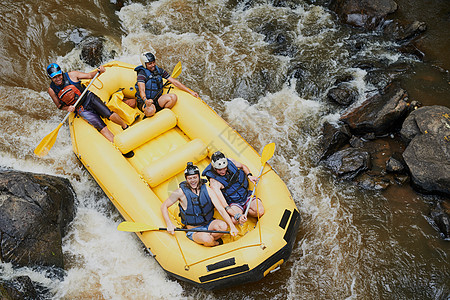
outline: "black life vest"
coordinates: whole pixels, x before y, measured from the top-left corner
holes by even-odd
[[[187,201],[187,207],[185,211],[179,203],[179,208],[180,212],[181,222],[185,225],[199,226],[208,224],[213,218],[214,212],[214,206],[209,196],[206,185],[202,184],[199,195],[196,195],[188,186],[187,181],[182,181],[179,186],[182,190],[186,197]]]
[[[158,100],[154,98],[161,95],[160,92],[158,96],[158,92],[162,90],[163,86],[163,79],[162,75],[164,70],[155,65],[155,69],[153,72],[141,65],[133,69],[138,73],[143,70],[146,78],[145,86],[145,90],[146,98],[156,100]],[[136,97],[140,96],[139,90],[137,81],[135,85],[136,93]]]
[[[236,167],[234,163],[228,159],[228,170],[226,175],[222,176],[216,173],[211,164],[208,165],[203,172],[202,175],[208,178],[208,179],[212,178],[220,182],[224,186],[225,187],[221,190],[228,204],[235,203],[241,204],[245,204],[250,191],[248,189],[249,184],[248,179],[243,170]]]
[[[81,81],[75,82],[71,80],[67,72],[63,74],[63,82],[61,86],[57,86],[54,82],[51,82],[50,86],[58,97],[62,105],[68,105],[66,106],[73,105],[78,100],[85,88],[81,85]]]

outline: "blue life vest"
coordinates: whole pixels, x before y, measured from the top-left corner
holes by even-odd
[[[81,85],[81,81],[75,82],[71,80],[67,72],[65,73],[63,73],[63,82],[61,86],[57,86],[53,81],[51,82],[50,86],[58,97],[59,101],[60,99],[61,104],[66,105],[59,97],[59,93],[66,87],[70,85],[72,85],[76,87],[79,91],[80,94],[84,91],[85,87]]]
[[[141,65],[134,69],[138,74],[140,71],[144,71],[146,79],[145,85],[145,89],[146,99],[158,100],[154,98],[161,95],[160,92],[158,96],[158,92],[162,90],[163,86],[163,79],[162,75],[164,70],[155,65],[155,70],[156,71],[152,72],[143,66]],[[136,97],[140,97],[138,85],[137,81],[135,85],[136,93]]]
[[[212,178],[220,182],[224,186],[225,187],[221,190],[228,204],[235,203],[243,205],[246,201],[250,191],[248,189],[249,184],[248,179],[243,170],[236,167],[234,163],[228,159],[228,170],[226,175],[222,176],[216,173],[210,163],[201,174],[209,179]]]
[[[189,188],[187,183],[184,181],[179,184],[180,189],[181,188],[187,199],[187,207],[185,211],[179,203],[181,222],[185,225],[189,225],[196,226],[205,225],[209,223],[213,218],[214,212],[214,206],[209,196],[206,185],[202,184],[199,195],[197,195]]]

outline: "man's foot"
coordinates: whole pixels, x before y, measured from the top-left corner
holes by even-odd
[[[127,124],[125,128],[121,128],[124,130],[128,129],[129,128],[129,124],[128,126]]]
[[[134,152],[132,151],[129,152],[122,155],[127,158],[132,158],[134,156]]]
[[[223,244],[223,240],[220,238],[216,240],[219,244],[217,245],[222,245]]]

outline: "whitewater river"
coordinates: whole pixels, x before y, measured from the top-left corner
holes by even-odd
[[[364,83],[365,71],[352,67],[359,56],[391,63],[421,64],[412,58],[398,54],[391,43],[371,34],[358,33],[338,24],[334,15],[314,1],[190,1],[184,0],[130,1],[118,11],[108,0],[89,0],[74,2],[57,0],[33,1],[9,1],[0,3],[0,64],[0,168],[50,174],[69,178],[77,194],[76,216],[63,244],[67,271],[59,278],[47,271],[13,268],[8,264],[0,264],[1,278],[6,279],[25,274],[48,289],[55,299],[397,299],[448,299],[450,291],[450,243],[441,239],[428,220],[429,203],[432,199],[418,195],[408,188],[393,187],[384,193],[359,190],[350,183],[337,181],[317,162],[320,152],[318,145],[323,121],[336,122],[342,110],[326,101],[326,93],[341,75],[353,75],[352,83],[362,94],[374,88]],[[36,158],[32,152],[41,139],[58,125],[66,113],[56,109],[47,92],[49,82],[44,69],[51,62],[57,62],[66,70],[90,71],[94,69],[81,61],[79,43],[85,36],[104,37],[104,63],[113,59],[138,64],[141,51],[151,51],[156,55],[158,64],[170,72],[178,61],[182,61],[183,71],[178,79],[194,90],[259,152],[268,142],[276,142],[277,149],[271,164],[288,186],[301,213],[302,222],[291,258],[275,273],[256,283],[214,292],[207,292],[168,277],[155,261],[143,251],[143,246],[133,234],[116,231],[122,219],[93,179],[73,154],[67,125],[62,127],[55,145],[45,158]],[[420,68],[436,82],[444,81],[441,72],[429,67]],[[364,48],[358,53],[350,51],[355,40],[364,41]],[[290,3],[291,7],[274,6],[273,3]],[[285,40],[288,46],[276,43]],[[418,86],[407,82],[411,89]]]

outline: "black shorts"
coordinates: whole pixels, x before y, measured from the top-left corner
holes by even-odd
[[[140,96],[137,96],[136,99],[138,109],[143,112],[143,107],[145,102],[144,101]],[[153,99],[156,110],[156,112],[158,112],[164,108],[162,108],[160,107],[159,102],[159,96],[157,100]]]
[[[77,113],[90,124],[95,127],[98,131],[102,130],[106,125],[100,116],[108,119],[113,113],[103,102],[100,98],[93,93],[89,92],[84,101],[82,105],[77,108]]]

